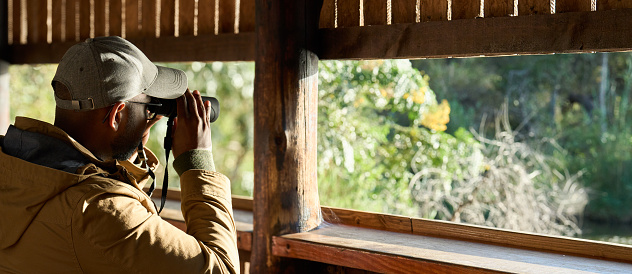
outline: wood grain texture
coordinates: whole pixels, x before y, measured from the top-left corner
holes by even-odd
[[[335,5],[337,0],[324,0],[320,15],[319,24],[319,28],[334,28],[335,26],[335,14],[336,10],[335,9]]]
[[[173,37],[175,32],[175,0],[161,0],[160,24],[160,37]]]
[[[215,1],[219,0],[200,0],[198,3],[198,35],[215,34]]]
[[[122,32],[122,5],[121,0],[109,0],[109,10],[110,8],[109,17],[109,31],[108,36],[121,36]]]
[[[156,0],[142,0],[142,10],[141,12],[142,16],[141,20],[140,33],[141,37],[156,37]]]
[[[105,36],[106,26],[106,15],[105,2],[107,2],[103,0],[101,1],[94,1],[94,36],[96,37]]]
[[[416,23],[416,0],[392,0],[392,24],[409,23]]]
[[[8,1],[12,1],[12,21],[10,25],[12,26],[12,32],[13,30],[12,37],[13,45],[17,45],[21,43],[21,33],[22,29],[21,18],[21,9],[22,9],[20,0],[6,0]]]
[[[632,1],[628,0],[598,0],[597,3],[597,11],[606,10],[623,9],[627,9],[632,8]]]
[[[235,0],[217,0],[221,2],[219,2],[219,33],[235,33]]]
[[[194,32],[194,18],[195,4],[193,0],[179,0],[179,15],[178,19],[179,23],[179,36],[193,36]]]
[[[288,266],[284,261],[274,256],[271,249],[273,236],[310,230],[318,226],[321,218],[318,194],[316,162],[318,98],[318,58],[308,47],[315,40],[318,27],[318,17],[322,3],[318,1],[296,0],[270,1],[256,0],[256,37],[254,111],[255,115],[254,140],[254,168],[255,172],[254,189],[254,224],[251,272],[256,273],[282,273]]]
[[[78,8],[79,16],[79,21],[78,21],[80,41],[82,41],[90,37],[92,25],[90,16],[91,12],[90,0],[79,0],[79,10]]]
[[[364,26],[375,25],[387,25],[387,0],[360,0],[364,2],[363,6],[364,20]]]
[[[241,0],[240,3],[239,29],[239,32],[254,32],[255,26],[255,0]]]
[[[397,216],[385,214],[380,214],[369,212],[337,208],[325,207],[321,208],[324,221],[329,224],[341,224],[350,225],[388,231],[407,233],[412,233],[412,225],[410,217]]]
[[[484,0],[484,17],[500,17],[513,15],[514,11],[514,4],[516,0]]]
[[[533,15],[538,14],[542,15],[543,14],[551,14],[551,4],[550,0],[518,0],[518,16]]]
[[[27,9],[27,31],[28,29],[27,39],[28,43],[32,44],[43,43],[47,43],[46,39],[47,37],[47,27],[46,23],[47,17],[47,5],[46,1],[34,1],[28,2]]]
[[[403,24],[387,26],[376,26],[341,29],[321,29],[319,50],[318,54],[321,59],[380,59],[403,58],[439,58],[453,56],[488,56],[520,54],[569,53],[600,51],[628,51],[632,49],[632,10],[628,9],[621,10],[568,13],[549,15],[540,15],[456,20],[445,22],[428,22],[424,24]]]
[[[140,38],[140,31],[139,12],[139,1],[143,0],[125,0],[125,37],[123,37],[127,39],[136,38]]]
[[[470,19],[477,18],[480,13],[480,0],[452,0],[452,20],[463,19]]]
[[[444,21],[448,20],[448,0],[429,0],[425,1],[421,1],[421,22],[434,21]]]
[[[591,0],[556,0],[556,13],[573,12],[587,11],[591,11]]]
[[[352,27],[359,26],[360,18],[360,0],[337,0],[338,10],[338,28]]]
[[[79,36],[77,35],[79,26],[78,24],[79,12],[78,8],[79,0],[66,0],[66,20],[65,33],[66,37],[65,42],[69,41],[73,41],[75,42],[79,41]],[[59,60],[55,61],[58,62]]]
[[[65,18],[62,18],[62,10],[65,6],[65,0],[52,0],[51,21],[51,43],[62,42],[62,28],[65,31],[63,23]]]

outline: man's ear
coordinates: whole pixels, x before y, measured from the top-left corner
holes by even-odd
[[[112,130],[117,131],[121,123],[123,116],[123,110],[126,106],[124,102],[118,102],[113,105],[111,110],[109,113],[106,121],[109,128],[114,129]]]

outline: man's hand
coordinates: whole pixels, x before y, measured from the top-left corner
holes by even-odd
[[[204,102],[201,97],[200,93],[196,90],[192,93],[187,89],[184,95],[177,99],[177,117],[174,122],[173,142],[172,146],[174,159],[185,152],[194,149],[210,149],[212,148],[210,123],[208,117],[210,109],[210,102]]]

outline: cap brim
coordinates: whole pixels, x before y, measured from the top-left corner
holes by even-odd
[[[185,72],[181,70],[164,67],[160,66],[156,66],[158,69],[158,73],[156,78],[150,87],[142,93],[150,96],[158,98],[167,99],[174,99],[182,96],[185,92],[188,86],[188,81]]]

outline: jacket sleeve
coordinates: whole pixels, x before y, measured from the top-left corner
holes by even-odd
[[[181,170],[181,206],[187,228],[186,233],[171,225],[149,210],[136,189],[126,184],[112,182],[89,192],[73,218],[73,238],[76,256],[82,271],[90,273],[117,272],[132,273],[239,273],[239,261],[236,240],[236,229],[232,210],[229,178],[217,172],[201,169]]]

